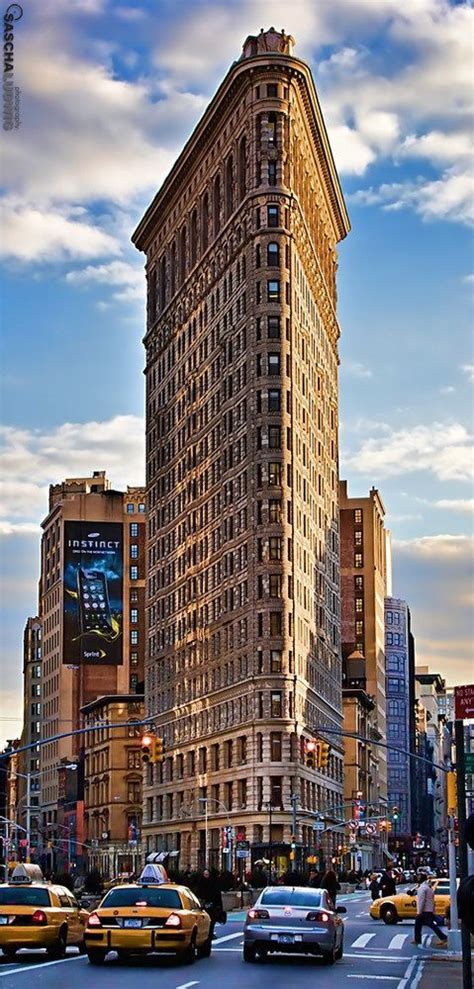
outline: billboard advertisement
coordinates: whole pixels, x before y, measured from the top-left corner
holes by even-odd
[[[121,523],[114,523],[67,521],[64,528],[64,593],[63,602],[64,614],[63,663],[69,665],[121,665],[123,646],[123,527]]]

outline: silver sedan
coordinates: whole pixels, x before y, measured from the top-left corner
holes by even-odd
[[[346,913],[346,907],[335,908],[326,890],[305,887],[278,886],[265,888],[252,908],[248,911],[244,927],[243,959],[248,962],[253,962],[271,952],[310,954],[321,957],[327,964],[332,964],[343,955],[344,926],[339,914]]]

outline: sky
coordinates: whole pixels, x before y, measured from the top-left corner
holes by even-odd
[[[472,430],[474,359],[472,344],[474,271],[473,247],[474,181],[472,165],[473,11],[471,2],[427,0],[253,0],[24,0],[22,18],[15,23],[15,84],[20,87],[20,127],[3,134],[2,344],[0,537],[1,554],[3,738],[20,733],[22,634],[26,618],[37,613],[40,520],[46,515],[49,483],[104,468],[116,487],[143,482],[144,258],[130,245],[131,234],[247,36],[273,24],[296,38],[295,55],[306,60],[312,69],[353,228],[340,247],[338,284],[341,337],[341,476],[348,479],[350,495],[362,496],[374,485],[382,495],[393,540],[394,594],[410,602],[418,663],[442,674],[449,684],[472,682],[473,547]]]

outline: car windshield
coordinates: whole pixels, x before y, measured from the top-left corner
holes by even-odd
[[[0,889],[0,906],[50,906],[50,899],[48,889],[25,887],[27,888],[9,887]]]
[[[260,902],[261,905],[265,905],[305,907],[317,907],[321,905],[321,895],[320,891],[309,889],[286,889],[272,888],[265,891],[262,895]]]
[[[179,894],[176,890],[159,888],[123,888],[118,887],[109,892],[104,899],[101,905],[103,907],[152,906],[153,907],[176,908],[180,909],[182,906]]]

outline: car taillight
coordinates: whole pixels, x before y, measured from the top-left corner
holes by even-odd
[[[164,926],[176,928],[181,927],[181,920],[179,916],[173,913],[172,912],[167,919]]]
[[[93,912],[95,913],[90,914],[90,915],[87,922],[88,926],[92,927],[96,927],[101,926],[101,921],[97,913]]]
[[[33,914],[30,921],[34,924],[43,925],[47,924],[47,917],[43,910],[36,910]]]
[[[267,910],[251,908],[248,912],[247,916],[249,920],[258,919],[268,919],[270,915]]]
[[[328,922],[330,918],[329,914],[325,912],[313,911],[308,913],[306,919],[307,921],[324,922]]]

